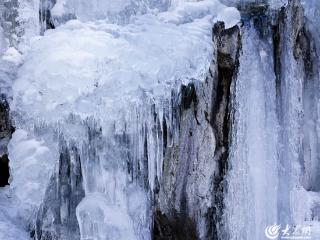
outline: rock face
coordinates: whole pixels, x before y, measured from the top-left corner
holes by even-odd
[[[11,138],[11,136],[14,130],[11,124],[9,113],[9,106],[5,97],[3,95],[0,101],[0,156],[0,187],[4,187],[4,186],[9,184],[9,175],[10,177],[9,168],[9,162],[8,155],[7,146]]]
[[[215,49],[207,80],[203,83],[194,82],[181,88],[179,102],[175,107],[179,131],[178,138],[174,141],[172,146],[166,148],[163,174],[163,178],[159,183],[159,191],[155,195],[154,224],[154,239],[238,239],[233,236],[244,236],[242,231],[237,235],[226,233],[229,229],[225,225],[225,184],[229,181],[228,174],[230,170],[229,153],[233,135],[234,121],[233,117],[238,106],[230,101],[238,94],[233,88],[237,82],[237,75],[242,41],[247,41],[240,34],[240,30],[237,26],[225,31],[223,23],[216,23],[213,29],[213,40]],[[243,21],[243,31],[251,30],[257,32],[256,41],[273,54],[272,68],[270,74],[275,76],[275,113],[281,127],[277,140],[286,148],[277,150],[281,157],[277,160],[280,166],[291,169],[286,172],[281,169],[274,173],[279,176],[279,196],[275,195],[273,200],[279,204],[275,215],[279,222],[283,223],[292,221],[298,210],[290,210],[291,200],[295,204],[300,200],[293,198],[281,197],[284,192],[288,195],[297,190],[289,184],[296,181],[299,186],[303,185],[307,191],[319,191],[319,175],[318,152],[319,138],[317,134],[317,127],[318,111],[315,104],[318,100],[319,94],[313,90],[319,88],[319,58],[317,54],[319,47],[319,37],[314,30],[314,26],[305,18],[303,9],[299,1],[291,0],[287,6],[280,9],[271,9],[266,1],[238,5]],[[260,236],[264,232],[257,228],[249,230],[246,238]],[[291,159],[302,165],[302,173],[296,173],[291,163]],[[305,179],[301,182],[294,180],[296,174],[300,174]],[[291,141],[295,141],[299,149],[291,149]],[[310,212],[317,215],[317,207],[311,206]],[[263,58],[266,53],[261,50],[259,57]],[[298,68],[294,70],[289,68],[290,63]],[[289,106],[292,102],[296,103],[295,107]],[[286,127],[289,122],[291,127]],[[298,143],[302,141],[303,146]],[[299,87],[301,82],[303,87]],[[235,205],[240,203],[230,203]]]
[[[9,161],[7,151],[7,146],[12,134],[11,130],[11,126],[9,118],[9,108],[7,103],[6,100],[2,100],[0,104],[0,149],[1,153],[0,162],[0,187],[4,187],[4,186],[9,184]]]
[[[215,48],[212,61],[207,79],[202,83],[196,82],[181,87],[179,104],[175,106],[178,116],[179,136],[172,146],[166,148],[163,170],[163,178],[160,183],[160,190],[156,197],[156,207],[154,211],[154,239],[211,239],[216,237],[216,228],[222,208],[221,183],[228,154],[229,115],[230,85],[236,73],[240,48],[240,32],[238,26],[225,30],[223,23],[219,22],[213,27],[213,40]]]
[[[0,101],[0,150],[1,154],[7,154],[7,145],[11,137],[12,133],[14,129],[12,128],[10,118],[9,111],[9,106],[5,97],[3,95],[2,98]]]
[[[213,233],[214,239],[218,239],[219,232],[221,227],[221,217],[223,214],[223,182],[228,165],[227,160],[229,156],[229,151],[231,131],[231,122],[230,114],[232,110],[231,107],[231,85],[233,81],[235,81],[239,64],[239,57],[241,46],[240,29],[236,26],[230,29],[224,30],[224,25],[221,23],[217,23],[214,28],[214,35],[218,41],[217,50],[217,58],[218,60],[216,64],[218,69],[217,74],[217,78],[213,80],[213,93],[212,104],[213,106],[210,124],[213,126],[216,139],[216,148],[214,153],[215,159],[218,165],[217,172],[215,173],[214,184],[214,193],[215,197],[214,202],[214,216]]]

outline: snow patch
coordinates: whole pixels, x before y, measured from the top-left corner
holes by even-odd
[[[217,21],[223,21],[225,24],[225,28],[227,29],[232,27],[238,24],[239,23],[241,18],[240,13],[236,8],[232,7],[226,7],[228,8],[224,8],[223,10],[219,12],[217,17]]]

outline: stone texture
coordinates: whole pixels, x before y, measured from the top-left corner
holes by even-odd
[[[9,184],[9,179],[10,175],[9,170],[9,163],[7,146],[11,138],[14,129],[11,125],[10,117],[9,112],[9,106],[5,97],[3,95],[0,101],[0,187],[4,187],[4,186]]]
[[[163,178],[160,182],[160,190],[156,196],[156,204],[154,214],[154,239],[214,239],[216,221],[220,221],[216,214],[221,211],[221,196],[220,183],[227,154],[228,142],[228,126],[230,85],[236,72],[240,46],[240,32],[237,26],[226,30],[223,23],[219,22],[213,28],[214,56],[210,67],[208,76],[204,82],[195,81],[187,86],[182,86],[180,93],[181,97],[175,107],[178,116],[176,120],[179,127],[178,138],[171,147],[166,148],[163,170]]]

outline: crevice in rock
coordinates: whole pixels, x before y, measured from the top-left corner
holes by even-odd
[[[308,30],[305,23],[303,26],[299,31],[295,40],[294,41],[294,56],[296,60],[301,59],[302,59],[304,66],[304,71],[306,74],[307,79],[310,79],[316,71],[315,70],[316,67],[315,58],[312,56],[316,54],[316,48],[313,42],[312,35]]]
[[[186,216],[183,218],[178,214],[174,212],[173,216],[168,216],[160,211],[156,211],[154,214],[154,233],[153,231],[154,240],[194,240],[198,239],[197,236],[196,226],[195,222]]]
[[[286,8],[282,7],[277,17],[276,22],[272,27],[272,31],[273,49],[273,53],[274,71],[276,79],[276,95],[278,100],[281,95],[281,68],[282,70],[281,63],[282,48],[281,45],[281,33],[283,29],[283,25],[285,13],[285,9]]]
[[[225,23],[219,22],[215,24],[213,31],[213,37],[214,41],[217,45],[217,75],[214,81],[212,93],[213,94],[212,101],[212,105],[213,107],[210,122],[214,130],[216,141],[216,147],[214,155],[217,163],[218,163],[218,170],[214,180],[214,192],[215,196],[214,201],[214,207],[211,212],[213,216],[212,231],[213,239],[219,239],[219,229],[221,224],[222,212],[224,207],[223,204],[223,181],[227,168],[227,160],[229,155],[230,135],[230,92],[231,84],[237,74],[237,70],[239,65],[239,57],[241,45],[241,40],[239,27],[237,26],[230,29],[225,29],[224,24]]]
[[[5,187],[3,186],[9,185],[10,172],[7,146],[11,138],[13,131],[14,133],[14,128],[11,124],[9,112],[10,112],[9,105],[7,101],[5,96],[1,96],[0,105],[0,187]]]
[[[190,108],[192,103],[197,104],[197,98],[196,91],[195,87],[193,83],[189,83],[187,86],[183,85],[181,87],[181,91],[180,89],[181,95],[181,106],[183,110],[186,110]]]
[[[198,125],[200,124],[198,119],[197,116],[197,107],[198,101],[195,84],[191,82],[187,86],[183,85],[181,87],[180,92],[181,96],[180,105],[180,116],[182,112],[191,108],[191,107],[193,103],[193,108],[194,116],[196,120]]]
[[[10,177],[9,170],[9,161],[8,156],[9,155],[5,154],[4,155],[0,157],[0,187],[6,187],[4,186],[9,185],[9,175]]]

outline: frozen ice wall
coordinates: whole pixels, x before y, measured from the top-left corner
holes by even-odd
[[[304,13],[298,1],[293,1],[278,15],[274,15],[276,22],[275,28],[271,32],[266,28],[261,31],[264,19],[262,11],[257,11],[256,22],[245,23],[242,36],[242,53],[239,59],[240,63],[239,72],[233,86],[232,115],[233,113],[231,150],[229,158],[230,168],[226,178],[227,187],[226,189],[224,217],[227,229],[228,239],[263,239],[266,226],[276,224],[283,227],[289,224],[292,230],[297,226],[312,226],[312,239],[318,239],[319,235],[318,226],[318,219],[319,191],[318,187],[319,181],[318,166],[319,158],[318,108],[319,96],[318,92],[319,84],[319,56],[313,53],[319,50],[319,33],[315,28],[317,20],[314,14],[318,10],[315,2],[304,3],[306,8]],[[305,21],[304,14],[311,19]]]
[[[5,47],[5,43],[4,36],[3,28],[1,26],[0,29],[0,55],[2,55],[4,51]]]
[[[17,130],[13,135],[9,145],[10,170],[11,176],[10,187],[13,191],[15,198],[20,202],[18,211],[20,212],[21,218],[27,222],[35,218],[35,213],[39,207],[43,200],[48,183],[50,178],[48,178],[52,173],[54,169],[56,154],[52,145],[50,150],[43,140],[37,140],[29,133],[23,130]]]
[[[47,29],[42,37],[31,37],[24,56],[24,62],[13,85],[13,99],[11,106],[16,127],[21,135],[28,133],[39,148],[34,149],[30,146],[35,155],[25,160],[35,169],[34,175],[22,184],[32,184],[39,176],[37,187],[44,189],[47,182],[42,180],[41,175],[37,170],[38,165],[53,171],[38,214],[35,234],[38,239],[47,234],[61,239],[77,232],[66,232],[64,226],[78,220],[80,236],[82,240],[129,239],[150,239],[152,219],[150,209],[154,191],[158,186],[162,173],[164,145],[164,130],[163,121],[167,122],[167,128],[174,133],[171,123],[173,112],[170,104],[172,90],[176,91],[182,83],[186,84],[195,79],[202,81],[206,75],[212,55],[211,27],[215,20],[225,20],[228,27],[238,23],[240,16],[236,8],[228,8],[217,1],[206,0],[204,1],[181,1],[173,3],[167,1],[59,1],[50,6],[51,2],[41,1],[42,6],[56,16],[69,13],[77,18],[66,23],[60,22],[61,26],[55,29]],[[12,168],[21,171],[18,153],[11,147],[10,152],[13,159]],[[41,146],[43,142],[54,156],[54,171],[49,163],[50,159],[42,155],[46,152]],[[70,209],[81,194],[82,190],[85,196],[75,209]],[[23,201],[28,203],[34,196],[26,194]],[[32,13],[32,2],[25,1],[25,5]],[[25,22],[29,26],[33,19],[30,15]],[[18,198],[21,185],[14,189]],[[11,142],[20,141],[15,134]],[[13,175],[13,184],[20,180]],[[24,11],[24,17],[29,12]]]
[[[249,4],[259,4],[263,5],[267,4],[271,9],[278,9],[283,6],[287,5],[288,1],[286,0],[221,0],[221,2],[229,6],[245,6]]]
[[[113,22],[125,23],[129,21],[131,16],[135,15],[139,13],[141,14],[145,13],[149,10],[163,11],[168,9],[172,0],[151,1],[145,0],[131,1],[133,0],[109,0],[105,1],[101,0],[88,1],[82,0],[58,0],[53,10],[53,14],[57,16],[61,15],[66,12],[73,14],[79,19],[84,20],[104,19],[106,18]]]
[[[229,157],[230,170],[226,177],[227,181],[226,195],[224,200],[226,205],[225,217],[227,225],[228,239],[264,239],[264,230],[267,225],[271,223],[277,222],[277,201],[278,169],[277,148],[278,122],[276,112],[276,96],[275,75],[273,71],[273,64],[271,47],[267,40],[261,41],[258,33],[253,26],[243,29],[242,42],[242,53],[239,60],[240,62],[239,72],[236,81],[233,86],[233,94],[232,105],[234,109],[233,115],[234,121],[232,128],[232,136],[231,151]]]
[[[16,11],[16,16],[13,16],[14,20],[17,24],[12,26],[15,26],[13,30],[13,38],[16,38],[17,41],[16,48],[24,53],[28,48],[30,43],[34,37],[38,36],[40,32],[39,13],[39,8],[40,4],[39,0],[18,0],[16,5],[9,8]],[[15,3],[15,0],[10,2]]]
[[[55,25],[59,25],[60,23],[70,19],[76,18],[82,21],[96,20],[101,19],[107,20],[108,22],[115,23],[124,24],[129,23],[131,19],[138,15],[144,14],[148,12],[160,12],[168,10],[174,4],[169,0],[162,0],[158,1],[152,0],[139,0],[135,1],[131,0],[109,0],[105,1],[101,0],[88,1],[82,0],[59,0],[55,1],[47,0],[41,0],[44,9],[48,9],[49,11],[43,13],[50,16],[45,17],[50,17]]]

